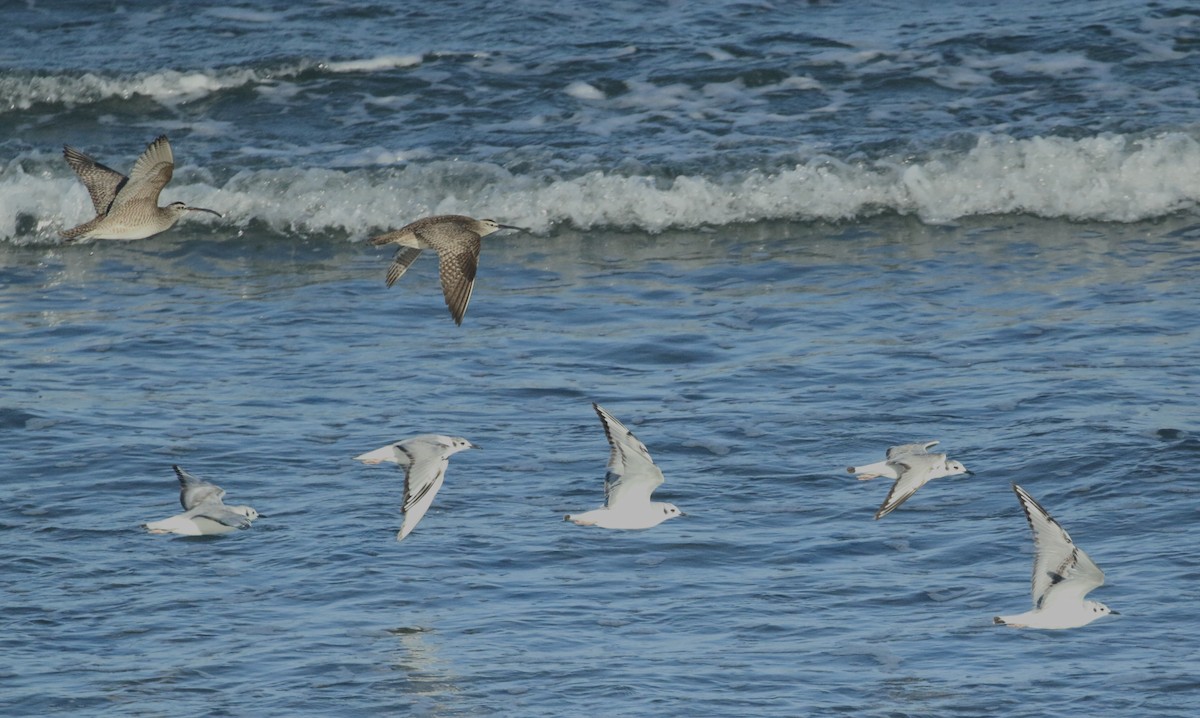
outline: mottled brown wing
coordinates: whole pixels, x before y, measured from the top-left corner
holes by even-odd
[[[392,262],[389,266],[386,278],[386,286],[391,287],[408,269],[421,253],[421,249],[402,246],[395,254]]]
[[[481,246],[479,235],[467,229],[454,227],[441,227],[436,238],[421,235],[424,240],[438,252],[441,282],[446,304],[457,325],[461,324],[472,294]]]
[[[97,215],[107,214],[117,194],[129,179],[119,172],[97,162],[91,157],[72,147],[64,145],[63,154],[65,159],[87,189]]]
[[[131,172],[128,182],[120,189],[113,202],[114,207],[134,201],[145,200],[157,205],[159,194],[173,176],[174,161],[172,151],[166,135],[159,137],[151,143],[139,158]]]

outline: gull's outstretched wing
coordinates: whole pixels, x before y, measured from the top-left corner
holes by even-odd
[[[405,474],[402,510],[403,518],[401,527],[397,535],[397,540],[402,540],[412,531],[424,516],[443,483],[448,465],[449,456],[444,447],[432,442],[411,440],[396,445],[396,451],[405,455],[407,462],[405,466]]]
[[[251,527],[251,520],[243,514],[236,512],[225,506],[220,501],[207,501],[186,512],[183,516],[190,518],[200,527],[203,533],[213,533],[217,525],[241,529],[245,529]],[[206,526],[204,522],[211,522],[213,526]]]
[[[1090,591],[1104,583],[1104,574],[1083,550],[1074,545],[1068,533],[1049,515],[1047,511],[1020,486],[1012,484],[1033,533],[1035,548],[1035,557],[1031,582],[1033,605],[1037,608],[1044,608],[1049,604],[1068,600],[1077,603]]]
[[[937,445],[940,441],[935,440],[924,442],[899,445],[887,448],[886,459],[891,460],[899,458],[907,455],[922,454],[927,454],[929,449]]]
[[[223,489],[209,482],[196,478],[177,465],[173,465],[172,467],[178,478],[180,485],[180,503],[185,510],[191,510],[203,503],[211,501],[221,503],[225,494]]]
[[[936,469],[945,463],[945,454],[909,453],[896,460],[889,460],[888,465],[894,469],[898,476],[885,500],[875,515],[876,521],[890,513],[915,494],[917,490],[934,477]]]
[[[611,509],[624,504],[647,504],[654,490],[664,482],[663,474],[654,463],[646,447],[622,424],[599,404],[592,404],[602,423],[611,448],[605,480],[606,506]]]

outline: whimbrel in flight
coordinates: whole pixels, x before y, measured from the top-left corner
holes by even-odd
[[[461,325],[473,290],[481,246],[481,238],[501,229],[523,230],[523,228],[500,224],[491,219],[477,220],[463,215],[438,215],[420,219],[398,230],[372,238],[370,242],[377,246],[392,243],[400,245],[388,270],[386,281],[388,288],[403,275],[424,249],[431,249],[437,252],[439,259],[440,277],[446,304],[456,324]]]
[[[164,207],[157,206],[160,193],[173,176],[174,160],[168,138],[164,135],[154,140],[138,159],[128,177],[96,161],[73,147],[64,146],[64,157],[88,190],[97,215],[89,221],[59,233],[69,242],[87,239],[133,240],[146,238],[169,229],[188,211],[201,211],[221,216],[218,212],[200,207],[191,207],[182,202],[174,202]]]

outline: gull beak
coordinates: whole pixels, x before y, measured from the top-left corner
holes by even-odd
[[[970,470],[965,470],[964,475],[973,477],[974,475],[975,477],[975,472],[974,472]]]
[[[1120,612],[1113,610],[1110,609],[1109,615],[1121,615]]]
[[[265,514],[259,513],[258,516],[258,518],[267,518],[267,515]]]
[[[196,207],[190,207],[186,208],[190,211],[204,212],[212,214],[218,217],[224,217],[220,213],[213,210],[204,208]]]
[[[528,232],[529,230],[528,228],[524,228],[510,225],[498,224],[497,227],[504,229],[510,229],[520,231]]]

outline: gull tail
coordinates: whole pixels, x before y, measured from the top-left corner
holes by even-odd
[[[857,478],[861,480],[867,480],[877,478],[881,476],[888,476],[891,478],[897,478],[895,471],[888,466],[886,460],[865,465],[847,467],[847,472],[853,474],[857,474]]]

